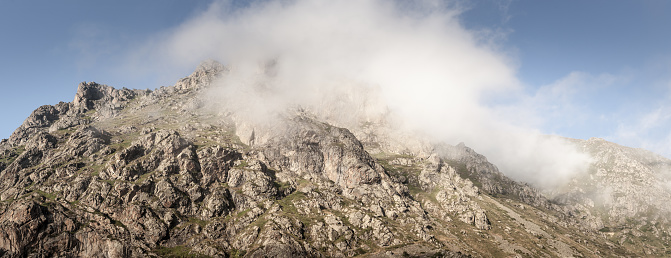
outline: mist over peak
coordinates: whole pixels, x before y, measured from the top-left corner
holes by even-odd
[[[671,168],[669,127],[671,123],[669,63],[640,64],[664,56],[664,23],[637,9],[650,3],[597,3],[449,0],[372,0],[350,1],[304,0],[212,0],[139,4],[130,9],[117,2],[102,5],[9,3],[7,25],[25,21],[8,27],[7,39],[9,80],[3,96],[10,98],[3,114],[26,120],[0,145],[0,256],[227,257],[491,257],[514,256],[545,257],[667,257],[671,252]],[[20,107],[40,104],[30,115],[22,116]],[[26,31],[40,40],[23,37]]]
[[[562,140],[544,136],[538,129],[523,125],[514,114],[502,115],[499,107],[488,104],[498,96],[520,95],[523,87],[516,77],[511,58],[491,44],[498,35],[487,38],[483,33],[466,30],[459,21],[459,14],[463,11],[457,3],[437,4],[434,0],[406,3],[370,0],[351,2],[329,1],[256,1],[243,8],[234,8],[227,2],[215,2],[207,11],[185,23],[153,44],[152,50],[139,54],[176,66],[190,65],[204,59],[216,59],[231,69],[217,80],[205,98],[210,105],[225,109],[257,124],[269,123],[288,108],[304,108],[337,125],[350,128],[366,122],[388,120],[399,129],[421,135],[430,139],[454,144],[463,142],[485,155],[505,173],[515,179],[545,186],[554,184],[586,169],[590,158]]]

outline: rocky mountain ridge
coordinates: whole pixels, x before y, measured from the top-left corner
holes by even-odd
[[[634,199],[617,199],[606,206],[590,205],[591,195],[584,194],[586,186],[575,183],[551,200],[532,186],[510,180],[484,157],[464,145],[431,144],[423,146],[421,152],[401,148],[397,138],[377,127],[345,128],[335,126],[305,111],[291,113],[282,120],[283,129],[266,132],[243,124],[234,114],[209,108],[200,95],[220,76],[225,76],[229,69],[213,61],[207,61],[174,86],[150,90],[119,89],[91,82],[80,84],[74,101],[36,109],[14,133],[0,144],[0,256],[15,257],[33,256],[160,257],[333,257],[353,256],[376,257],[546,256],[553,257],[579,257],[665,255],[669,249],[666,221],[662,219],[663,211],[653,211],[655,220],[642,219],[635,223],[620,223],[641,213],[638,205],[633,213],[621,212],[621,207]],[[598,161],[594,166],[598,175],[614,171]],[[663,171],[664,158],[645,161]],[[597,152],[603,148],[590,139],[584,147]],[[595,187],[613,184],[615,176]],[[628,166],[631,162],[621,163],[618,155],[616,166]],[[645,177],[641,182],[658,182],[655,178]],[[632,176],[642,167],[631,166]],[[651,202],[646,207],[657,207],[662,204]],[[631,153],[621,153],[621,157],[633,157]]]

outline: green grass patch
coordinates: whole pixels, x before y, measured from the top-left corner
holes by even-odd
[[[380,164],[389,175],[397,177],[399,176],[403,176],[407,178],[414,177],[418,176],[421,172],[421,165],[416,162],[412,162],[408,165],[402,165],[392,164],[392,161],[396,159],[408,159],[412,160],[416,157],[410,155],[398,154],[380,153],[372,155],[376,160],[378,164]]]
[[[2,201],[0,201],[0,203],[4,203],[8,205],[13,203],[16,200],[13,198],[10,198],[6,199]],[[1,206],[0,208],[2,208]]]
[[[211,222],[207,221],[198,219],[193,217],[189,217],[188,221],[189,223],[198,225],[202,227],[208,226],[206,225],[210,223]]]
[[[76,129],[71,127],[69,128],[60,129],[52,133],[53,135],[60,136],[65,136],[73,133],[77,130]]]
[[[146,180],[152,175],[156,172],[154,171],[152,171],[141,175],[138,179],[133,182],[134,184],[139,185],[143,183]]]
[[[240,258],[245,256],[246,252],[245,250],[232,249],[230,253],[230,257],[233,258]]]
[[[86,120],[90,122],[91,120],[92,122],[93,118],[92,116],[96,114],[98,112],[94,109],[90,109],[92,110],[89,110],[83,114],[80,115],[80,119]]]
[[[615,232],[615,230],[608,227],[605,227],[598,230],[601,232],[605,232],[603,233],[610,232]]]
[[[442,189],[441,187],[434,187],[431,192],[427,194],[427,198],[431,201],[437,204],[439,203],[436,197],[438,194]]]
[[[16,158],[22,154],[25,150],[25,148],[22,144],[21,146],[13,147],[9,154],[5,156],[0,158],[0,162],[3,163],[8,164],[6,165],[13,163]]]
[[[253,222],[246,227],[246,228],[250,228],[254,226],[255,226],[261,229],[265,226],[266,223],[268,223],[268,219],[267,219],[262,216],[258,218]]]
[[[55,194],[49,193],[36,189],[33,190],[33,191],[52,201],[54,201],[55,200],[57,196]]]
[[[195,254],[190,251],[192,251],[190,247],[182,246],[177,246],[173,247],[160,247],[154,250],[154,253],[161,257],[171,257],[169,258],[176,257],[195,257],[199,258],[204,257],[210,257],[200,254]]]
[[[403,171],[396,166],[390,164],[388,160],[377,159],[378,163],[384,168],[384,170],[393,175],[398,175]]]
[[[416,157],[414,156],[405,154],[401,154],[389,153],[381,152],[372,155],[374,158],[382,160],[391,160],[400,158],[413,159]]]
[[[244,168],[248,167],[248,165],[247,161],[243,160],[242,159],[238,165],[235,166],[239,168]]]
[[[473,184],[475,186],[479,188],[480,189],[482,189],[482,184],[478,178],[477,175],[467,168],[466,164],[454,161],[447,161],[448,165],[454,168],[458,175],[462,178],[470,180]]]
[[[119,227],[123,228],[127,230],[127,227],[121,222],[117,220],[112,220],[113,224],[114,225],[118,227]]]
[[[287,213],[296,214],[298,215],[298,211],[294,205],[294,201],[300,200],[306,198],[306,195],[302,192],[296,191],[277,201],[277,203],[281,206],[283,211]]]
[[[408,190],[411,196],[415,198],[421,193],[424,191],[418,186],[411,184],[407,184]]]
[[[111,180],[100,179],[101,182],[104,182],[110,184],[112,186],[114,186],[116,182],[117,181]]]
[[[250,211],[252,210],[250,209],[246,209],[244,210],[239,212],[234,216],[237,218],[243,217]]]
[[[272,183],[278,190],[283,191],[287,189],[291,188],[291,183],[289,182],[273,181]]]
[[[102,170],[103,170],[104,166],[103,164],[95,164],[97,165],[93,165],[79,169],[82,170],[88,170],[92,176],[98,176]]]
[[[118,143],[112,144],[111,143],[110,147],[117,150],[118,151],[120,151],[129,147],[131,147],[130,146],[132,142],[129,140],[125,140],[123,141]]]

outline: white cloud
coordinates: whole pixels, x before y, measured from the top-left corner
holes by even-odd
[[[567,130],[572,127],[584,130],[596,124],[600,115],[593,110],[595,105],[611,104],[604,100],[607,96],[606,92],[613,90],[614,85],[627,79],[623,77],[610,74],[591,75],[587,73],[574,71],[550,84],[539,87],[531,94],[523,93],[518,94],[510,103],[496,106],[496,110],[509,121],[532,128],[542,128],[543,132],[553,133]]]
[[[372,0],[352,1],[308,1],[274,1],[252,2],[248,8],[232,9],[225,2],[217,2],[207,11],[168,33],[158,36],[144,48],[133,53],[140,60],[180,68],[194,66],[203,59],[212,58],[233,66],[232,72],[220,82],[220,88],[210,96],[232,109],[261,121],[269,119],[285,109],[297,105],[311,108],[331,119],[347,119],[372,117],[389,112],[403,121],[407,129],[423,132],[453,145],[462,141],[487,157],[513,178],[544,185],[563,179],[583,169],[589,159],[561,140],[542,136],[527,120],[542,120],[537,113],[525,111],[526,117],[521,121],[485,104],[483,99],[496,95],[523,94],[511,61],[483,34],[466,30],[459,22],[459,2],[420,1],[413,2]],[[523,108],[533,109],[543,105],[543,98],[573,94],[570,82],[561,82],[542,90],[524,104]],[[166,67],[167,72],[177,68]]]

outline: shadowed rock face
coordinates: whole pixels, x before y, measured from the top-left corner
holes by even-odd
[[[0,242],[0,247],[11,253],[19,253],[26,252],[29,246],[37,240],[37,236],[44,230],[47,223],[47,220],[40,205],[32,201],[27,201],[23,202],[18,202],[7,210],[0,219],[3,221],[0,227],[2,230],[2,242]]]
[[[660,241],[641,244],[646,228],[622,228],[599,232],[608,222],[586,206],[585,199],[573,198],[549,201],[533,187],[510,180],[483,156],[463,145],[429,144],[420,139],[396,137],[386,128],[342,128],[321,121],[305,111],[285,116],[272,130],[249,126],[242,117],[219,110],[210,110],[199,98],[218,76],[226,76],[228,68],[208,60],[174,86],[150,90],[117,89],[91,82],[80,84],[74,102],[38,107],[8,139],[0,142],[0,256],[15,257],[34,256],[133,257],[151,256],[272,257],[338,257],[364,255],[370,257],[443,257],[558,256],[632,256],[665,254],[666,225],[657,223],[650,228]],[[365,145],[356,136],[365,137]],[[621,204],[614,201],[613,210]]]

